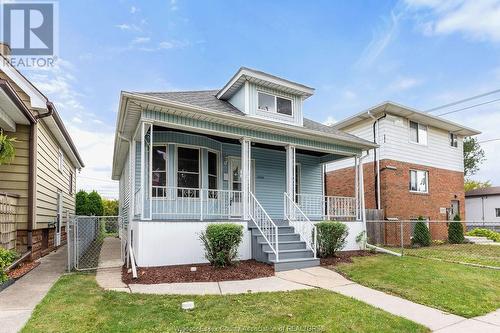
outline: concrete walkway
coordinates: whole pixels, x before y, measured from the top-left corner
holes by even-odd
[[[447,313],[443,311],[419,304],[366,287],[353,282],[345,278],[341,275],[331,270],[320,267],[314,267],[305,269],[280,272],[276,273],[276,276],[282,279],[298,283],[330,290],[366,303],[395,315],[403,317],[423,325],[429,328],[433,331],[443,333],[449,333],[466,332],[470,333],[479,332],[500,332],[500,310],[482,317],[467,319],[459,316]]]
[[[0,293],[0,333],[6,333],[17,332],[23,327],[30,317],[32,312],[35,307],[45,296],[49,290],[60,276],[65,272],[67,264],[67,251],[65,246],[40,259],[41,264],[23,277],[18,280],[11,286]]]
[[[122,282],[122,270],[123,262],[121,258],[121,242],[119,238],[109,237],[104,239],[98,262],[98,268],[96,274],[96,280],[99,286],[107,290],[130,292],[130,290],[126,284]]]

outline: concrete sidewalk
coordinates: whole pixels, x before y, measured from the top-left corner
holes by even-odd
[[[277,277],[290,281],[333,291],[353,298],[381,309],[390,313],[413,321],[429,328],[433,331],[442,333],[461,332],[500,332],[500,323],[498,311],[485,316],[467,320],[468,319],[459,316],[447,313],[443,311],[419,304],[366,287],[353,282],[345,278],[341,275],[331,270],[320,267],[302,269],[275,273]]]
[[[50,289],[60,276],[65,272],[67,264],[67,247],[63,247],[40,259],[41,264],[5,290],[0,293],[0,333],[6,333],[17,332],[23,327],[30,317],[33,310],[36,306],[45,296]]]
[[[96,273],[96,280],[99,286],[107,290],[110,290],[126,292],[130,292],[130,290],[126,284],[122,282],[122,270],[123,262],[121,258],[121,242],[119,238],[112,237],[108,237],[104,239],[98,262],[98,267]]]

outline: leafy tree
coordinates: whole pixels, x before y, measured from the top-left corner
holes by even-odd
[[[412,245],[426,246],[430,246],[431,242],[431,237],[430,232],[424,219],[421,215],[415,225],[412,241]]]
[[[87,215],[88,209],[88,193],[83,190],[81,190],[77,192],[75,200],[76,208],[75,206],[75,211],[76,215]]]
[[[94,190],[88,194],[88,205],[87,214],[85,215],[102,216],[104,213],[104,209],[102,199],[100,195]]]
[[[464,173],[465,177],[469,177],[473,175],[478,171],[481,164],[486,160],[484,151],[481,147],[476,138],[470,137],[466,137],[463,142],[464,158]]]
[[[464,236],[463,225],[462,225],[460,216],[457,213],[454,218],[453,222],[450,223],[448,227],[448,241],[452,244],[460,244],[464,242]]]
[[[102,201],[104,209],[104,216],[118,216],[119,214],[119,204],[118,200],[114,200],[104,199]]]
[[[476,181],[469,179],[467,179],[464,183],[464,188],[465,192],[477,189],[484,188],[488,188],[492,186],[491,182],[489,181],[482,182],[480,181]]]

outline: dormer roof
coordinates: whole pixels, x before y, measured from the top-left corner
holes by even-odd
[[[257,84],[260,86],[266,87],[282,91],[291,94],[300,96],[306,99],[314,94],[314,88],[313,88],[291,81],[260,71],[245,67],[241,67],[236,73],[216,95],[218,99],[226,100],[230,98],[244,85],[245,81],[249,81]]]

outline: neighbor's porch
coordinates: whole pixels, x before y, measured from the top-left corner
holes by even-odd
[[[231,219],[249,221],[258,214],[264,215],[273,220],[285,219],[290,205],[296,206],[311,220],[361,220],[360,179],[358,174],[354,185],[356,197],[324,196],[324,164],[334,160],[353,156],[357,159],[356,154],[340,154],[336,151],[303,149],[291,144],[279,145],[242,138],[203,134],[169,127],[167,123],[161,126],[146,122],[141,122],[132,143],[132,166],[133,214],[135,219],[146,220],[205,221]]]

